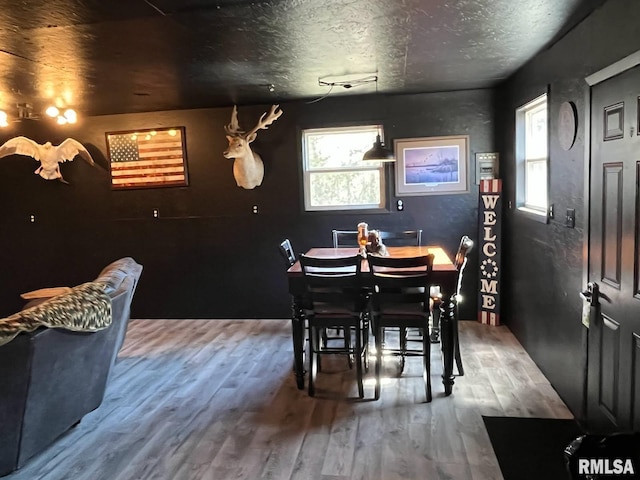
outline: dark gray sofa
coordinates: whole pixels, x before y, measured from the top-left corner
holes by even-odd
[[[79,422],[84,415],[97,408],[102,402],[109,376],[119,350],[123,344],[130,315],[130,305],[143,267],[127,256],[114,262],[103,269],[94,282],[102,282],[111,301],[112,323],[107,328],[94,332],[76,332],[59,328],[41,328],[29,333],[21,333],[11,341],[0,347],[0,476],[5,475],[23,466],[28,459],[43,450],[65,431]],[[39,308],[46,307],[49,300],[40,304]]]

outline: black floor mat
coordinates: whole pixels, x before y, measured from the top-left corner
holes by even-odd
[[[566,480],[570,478],[565,463],[564,450],[569,442],[583,433],[575,420],[508,417],[500,417],[482,416],[505,480]]]

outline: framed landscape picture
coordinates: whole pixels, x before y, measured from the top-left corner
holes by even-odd
[[[421,195],[433,195],[467,193],[469,189],[468,182],[468,164],[469,160],[468,147],[469,139],[467,135],[457,136],[429,137],[405,139],[395,139],[394,144],[396,159],[396,195],[400,196]]]

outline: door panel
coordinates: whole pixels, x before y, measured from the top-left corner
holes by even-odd
[[[601,334],[600,342],[601,346],[600,353],[600,368],[599,405],[610,418],[612,422],[618,424],[618,406],[617,395],[619,388],[618,382],[619,348],[619,324],[605,315],[602,315],[602,328],[598,330]]]
[[[615,288],[620,288],[621,261],[622,211],[622,195],[623,181],[622,182],[623,166],[619,163],[603,165],[603,217],[602,222],[604,226],[603,234],[602,253],[603,262],[602,271],[602,280]]]
[[[587,420],[590,429],[595,432],[629,431],[640,426],[640,375],[638,368],[640,361],[640,309],[639,282],[640,260],[637,255],[640,245],[640,196],[638,186],[640,175],[640,137],[638,133],[638,99],[640,95],[640,67],[636,67],[592,87],[591,94],[591,144],[589,236],[589,281],[598,283],[600,295],[593,304],[588,339]]]
[[[640,298],[640,285],[639,280],[640,276],[639,271],[640,273],[640,228],[636,228],[636,232],[634,246],[635,249],[634,254],[635,261],[634,270],[634,295],[636,298]],[[636,162],[636,191],[635,196],[636,200],[635,209],[635,214],[636,222],[640,225],[640,162]]]
[[[633,394],[632,411],[632,425],[634,431],[640,431],[640,409],[637,403],[640,399],[640,335],[634,333],[633,338],[633,367],[632,384],[631,386]]]

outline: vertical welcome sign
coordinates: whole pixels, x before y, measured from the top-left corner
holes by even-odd
[[[478,321],[484,324],[500,325],[500,273],[501,229],[502,187],[502,180],[498,179],[480,180],[479,210],[479,236],[480,241],[479,256],[479,279],[480,291],[478,305]]]

